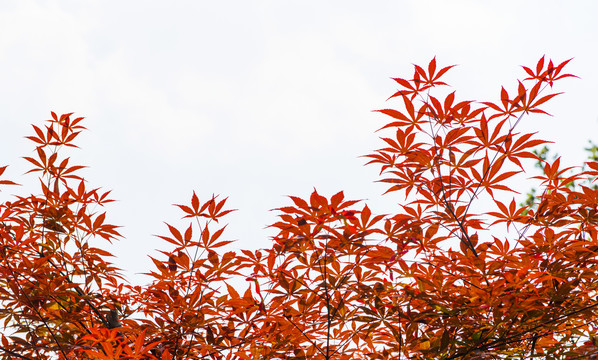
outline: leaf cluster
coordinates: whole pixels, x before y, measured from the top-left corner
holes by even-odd
[[[598,163],[594,158],[574,174],[536,149],[547,142],[517,128],[528,114],[546,114],[540,107],[558,94],[548,93],[556,82],[571,75],[562,72],[568,61],[556,65],[542,57],[534,68],[523,67],[527,77],[517,82],[514,93],[502,88],[496,102],[459,101],[454,91],[442,97],[436,92],[447,85],[442,78],[453,66],[438,68],[434,58],[425,69],[416,65],[412,78],[394,78],[399,87],[389,100],[398,101],[398,108],[378,110],[390,120],[381,128],[383,147],[366,156],[369,164],[380,167],[380,181],[388,185],[387,196],[402,195],[404,199],[393,214],[374,214],[367,204],[345,198],[343,191],[326,198],[315,190],[307,199],[291,195],[288,205],[279,208],[270,249],[228,251],[221,220],[230,212],[224,199],[214,194],[203,201],[194,191],[188,204],[179,204],[185,226],[166,224],[167,234],[159,236],[165,247],[150,258],[155,266],[146,273],[153,280],[144,286],[127,283],[110,260],[112,255],[97,243],[119,239],[118,227],[109,224],[103,207],[110,202],[109,193],[89,187],[80,173],[84,166],[72,165],[64,153],[81,131],[83,118],[54,114],[44,127],[34,126],[35,154],[25,158],[39,177],[40,194],[21,196],[0,204],[0,327],[0,359],[504,359],[585,359],[598,353],[594,322],[597,314],[598,191],[591,185],[598,174]],[[518,206],[512,183],[530,161],[540,162],[544,175],[534,177],[542,194]],[[0,180],[2,186],[15,185],[11,180]]]

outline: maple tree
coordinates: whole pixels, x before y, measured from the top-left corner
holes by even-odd
[[[545,114],[539,107],[558,94],[550,92],[556,81],[573,75],[562,73],[567,61],[556,65],[542,57],[534,68],[523,67],[527,77],[519,82],[513,95],[502,87],[499,102],[457,101],[455,91],[439,97],[445,84],[441,79],[452,66],[438,68],[434,58],[425,68],[416,65],[412,79],[395,78],[399,90],[390,97],[400,108],[378,110],[390,120],[381,130],[390,132],[382,148],[366,156],[371,164],[380,167],[381,181],[388,185],[387,197],[397,193],[401,202],[393,214],[374,214],[366,204],[344,198],[343,191],[326,198],[315,191],[308,198],[290,197],[289,204],[280,208],[271,249],[227,251],[222,218],[232,210],[226,207],[226,200],[214,195],[202,202],[194,191],[188,204],[178,205],[189,225],[182,227],[168,226],[164,249],[155,255],[148,285],[127,284],[101,242],[119,239],[118,227],[108,223],[103,207],[110,202],[109,193],[89,186],[80,174],[82,166],[71,164],[65,152],[83,129],[81,117],[53,114],[45,126],[33,126],[34,155],[25,158],[31,165],[30,172],[39,174],[39,194],[18,195],[0,204],[0,317],[3,329],[0,338],[0,359],[446,359],[584,359],[598,356],[598,338],[595,334],[598,308],[597,250],[598,191],[590,185],[598,174],[598,161],[588,161],[583,169],[572,174],[556,160],[549,162],[533,150],[547,142],[519,129],[521,121],[529,114]],[[526,161],[541,161],[544,175],[534,177],[540,191],[529,204],[517,205],[511,181],[524,171]],[[3,191],[14,182],[0,178]]]

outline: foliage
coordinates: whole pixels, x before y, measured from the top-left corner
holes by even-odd
[[[342,191],[328,198],[314,191],[309,198],[291,197],[289,205],[280,207],[271,249],[226,251],[221,221],[228,212],[225,199],[213,196],[202,202],[194,191],[188,204],[178,205],[189,225],[182,228],[167,225],[168,233],[160,237],[168,248],[152,258],[155,266],[148,274],[153,280],[148,286],[128,285],[110,261],[111,254],[95,244],[120,238],[117,227],[108,223],[103,208],[110,201],[108,192],[89,187],[80,175],[81,166],[70,164],[64,153],[82,130],[82,118],[54,114],[44,127],[34,126],[35,156],[25,158],[40,178],[40,194],[21,196],[0,204],[0,317],[4,329],[0,338],[0,359],[452,359],[575,359],[596,356],[598,340],[594,335],[598,304],[596,267],[598,190],[578,181],[598,176],[598,163],[594,159],[570,176],[557,159],[550,163],[532,150],[546,142],[517,129],[525,115],[545,112],[538,108],[557,94],[541,95],[562,78],[573,76],[561,73],[568,60],[556,66],[542,57],[534,69],[523,67],[528,77],[518,82],[514,96],[502,87],[499,102],[456,101],[455,91],[439,97],[447,67],[439,69],[434,58],[425,69],[417,65],[412,79],[394,78],[400,89],[391,96],[402,108],[378,110],[392,119],[381,128],[392,134],[382,138],[384,147],[367,156],[369,163],[381,167],[381,181],[388,184],[388,193],[402,193],[406,200],[390,215],[373,214],[368,206],[345,198]],[[524,170],[525,161],[541,161],[544,174],[535,178],[542,193],[528,205],[517,205],[509,181]],[[9,180],[0,180],[0,186],[15,184]]]
[[[545,145],[539,150],[533,150],[533,152],[539,159],[535,162],[534,166],[544,172],[544,165],[548,160],[551,149]],[[598,145],[594,144],[590,139],[588,142],[588,147],[584,148],[587,154],[587,162],[594,162],[598,161]],[[598,185],[594,183],[595,176],[588,176],[587,177],[577,182],[571,182],[565,185],[569,187],[581,186],[581,185],[589,187],[593,189],[598,189]],[[520,205],[526,205],[532,208],[535,206],[536,200],[537,189],[531,188],[526,195],[526,200]],[[560,157],[557,154],[550,155],[553,161]],[[585,162],[581,168],[584,169],[586,168]]]

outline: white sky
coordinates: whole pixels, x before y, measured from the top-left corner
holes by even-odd
[[[130,275],[148,270],[150,250],[164,245],[152,234],[166,234],[163,220],[177,225],[181,214],[171,203],[187,203],[194,189],[203,201],[213,193],[230,196],[229,205],[240,210],[227,218],[230,224],[224,237],[238,240],[237,248],[265,247],[273,232],[263,228],[276,219],[270,209],[289,204],[284,195],[308,196],[314,187],[327,197],[341,190],[351,199],[366,199],[375,212],[390,212],[400,197],[379,197],[386,187],[375,183],[378,169],[364,166],[363,156],[382,145],[374,132],[389,119],[370,110],[398,106],[384,101],[396,90],[391,77],[410,77],[413,63],[424,65],[435,55],[440,66],[460,64],[446,76],[461,100],[496,101],[501,85],[514,90],[516,77],[524,77],[520,65],[534,66],[543,53],[559,62],[574,57],[567,70],[582,78],[563,81],[557,88],[566,92],[544,108],[555,116],[526,118],[525,129],[535,129],[544,138],[558,142],[553,146],[571,166],[579,164],[585,156],[582,149],[590,137],[598,141],[598,2],[594,1],[166,1],[0,1],[0,55],[1,165],[10,164],[6,176],[25,184],[32,178],[20,176],[29,168],[21,156],[31,155],[33,144],[22,137],[31,134],[31,123],[40,124],[52,111],[85,116],[88,130],[78,139],[81,150],[73,152],[73,159],[91,167],[82,172],[91,186],[112,189],[115,202],[108,207],[110,221],[121,226],[125,238],[112,249]],[[2,197],[18,190],[3,188]]]

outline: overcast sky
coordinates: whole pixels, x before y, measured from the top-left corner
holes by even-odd
[[[384,102],[396,89],[390,77],[411,77],[413,63],[425,65],[436,55],[439,66],[458,64],[446,77],[462,100],[497,101],[501,84],[512,90],[523,73],[519,65],[534,66],[543,53],[559,62],[574,57],[567,70],[582,78],[562,81],[557,90],[566,92],[545,107],[554,117],[532,117],[523,126],[540,132],[540,137],[557,142],[554,146],[572,166],[584,160],[583,148],[590,137],[598,141],[598,1],[234,1],[58,1],[0,0],[0,57],[1,165],[11,164],[5,176],[26,184],[27,163],[19,157],[31,155],[34,145],[22,137],[32,133],[30,123],[41,124],[52,111],[85,116],[88,131],[81,135],[73,159],[90,167],[82,173],[92,186],[113,190],[112,197],[118,201],[108,207],[110,221],[121,226],[124,239],[113,247],[119,264],[131,274],[147,271],[147,256],[155,247],[165,247],[153,235],[167,232],[163,221],[179,224],[180,212],[170,204],[188,202],[194,189],[203,201],[213,193],[229,196],[229,205],[240,210],[228,216],[229,227],[224,237],[238,240],[237,248],[267,247],[272,231],[264,228],[276,219],[270,209],[289,204],[286,195],[308,196],[314,187],[327,197],[341,190],[351,199],[366,199],[375,212],[392,212],[400,198],[391,196],[380,198],[385,186],[375,183],[378,169],[364,166],[363,156],[382,145],[374,132],[388,120],[371,110],[397,106],[397,102]],[[5,189],[2,196],[18,191]]]

